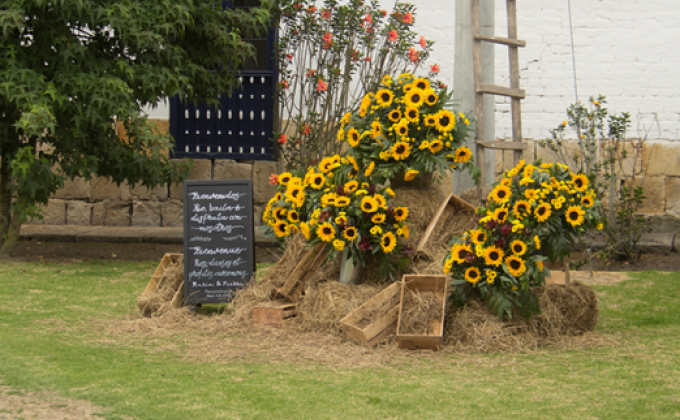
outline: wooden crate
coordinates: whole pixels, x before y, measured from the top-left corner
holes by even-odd
[[[160,287],[166,270],[169,265],[178,261],[183,255],[179,253],[166,253],[162,259],[138,301],[138,306],[140,310],[145,316],[149,316],[151,312],[147,305],[147,298],[150,296]],[[184,290],[184,282],[182,282],[171,301],[171,306],[174,308],[182,307]]]
[[[471,204],[463,200],[454,194],[451,194],[444,199],[427,228],[416,248],[417,252],[423,251],[433,235],[446,230],[446,226],[442,226],[443,222],[447,219],[449,215],[461,212],[469,212],[474,213],[476,210]]]
[[[437,350],[442,346],[443,337],[444,323],[448,290],[449,277],[445,275],[404,275],[401,287],[401,297],[399,309],[399,316],[397,326],[396,339],[399,347],[405,349],[426,349]],[[442,301],[442,314],[441,319],[434,321],[431,325],[427,335],[408,335],[400,332],[402,321],[403,307],[406,290],[411,291],[418,291],[423,295],[434,295]]]
[[[363,319],[365,314],[383,303],[388,301],[399,294],[401,290],[401,282],[396,282],[383,290],[361,306],[344,317],[340,322],[342,329],[349,338],[360,344],[370,345],[375,344],[396,331],[399,309],[399,303],[389,310],[365,328],[360,328],[356,324]]]
[[[260,305],[252,308],[251,313],[251,322],[258,324],[279,326],[283,325],[284,320],[296,315],[297,315],[297,304],[284,300],[279,300]]]
[[[306,251],[300,261],[289,276],[283,286],[274,290],[272,294],[275,298],[284,298],[289,300],[295,304],[302,292],[307,279],[320,267],[326,258],[329,250],[327,243],[322,242],[317,244],[313,247]]]

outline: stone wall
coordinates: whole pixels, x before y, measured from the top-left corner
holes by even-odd
[[[63,189],[58,191],[43,209],[43,221],[33,220],[28,224],[129,226],[183,227],[183,185],[164,185],[154,189],[148,189],[140,185],[116,184],[105,178],[98,178],[88,182],[81,178],[66,182]],[[271,174],[277,172],[277,163],[269,161],[257,161],[209,160],[196,159],[194,170],[187,179],[198,180],[251,179],[253,183],[256,220],[259,223],[264,205],[276,193],[276,189],[268,184],[268,179]]]

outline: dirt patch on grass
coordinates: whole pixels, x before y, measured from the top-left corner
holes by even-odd
[[[0,385],[0,420],[36,419],[63,420],[102,420],[100,414],[105,410],[86,401],[62,398],[53,393],[47,392],[34,393],[17,391],[9,387]]]

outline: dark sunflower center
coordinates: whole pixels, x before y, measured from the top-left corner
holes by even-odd
[[[402,135],[406,133],[407,131],[406,127],[401,126],[399,130],[400,134],[402,134]]]
[[[577,178],[574,182],[575,185],[580,188],[583,186],[583,180]]]
[[[389,101],[390,97],[388,93],[383,93],[381,99],[385,102]]]
[[[450,118],[448,116],[444,116],[440,118],[440,124],[443,126],[448,126],[450,122]]]
[[[395,111],[391,113],[391,117],[394,121],[395,120],[399,118],[399,113]]]
[[[314,182],[315,185],[320,185],[322,183],[322,179],[320,177],[316,177],[318,178],[315,178],[313,182]]]
[[[384,238],[383,239],[384,244],[387,248],[391,243],[391,239],[390,237],[386,237]]]
[[[432,102],[431,103],[436,101],[436,97],[434,95],[430,95],[429,97],[428,95],[428,102]]]
[[[330,235],[332,232],[330,228],[328,227],[324,227],[323,232],[326,235]]]
[[[427,87],[426,86],[423,82],[419,82],[416,86],[418,88],[422,90],[423,90]]]
[[[497,196],[501,199],[505,198],[506,196],[506,192],[503,190],[499,190],[497,194]]]
[[[284,184],[289,182],[290,178],[286,177],[282,178],[281,182],[284,183]]]
[[[298,219],[298,215],[295,213],[291,213],[291,219],[296,220]]]
[[[512,260],[510,263],[510,267],[514,270],[518,270],[521,266],[521,264],[520,262],[516,260]]]
[[[489,258],[492,260],[497,260],[500,256],[498,252],[494,251],[493,251],[489,254]]]
[[[469,273],[469,277],[473,279],[478,277],[478,273],[476,271],[472,270]]]
[[[539,216],[543,216],[546,212],[548,210],[544,207],[542,207],[538,209],[538,214]]]
[[[414,94],[412,97],[412,102],[416,103],[420,102],[421,98],[419,94]]]
[[[478,234],[477,241],[480,242],[484,241],[484,237],[481,233],[479,236]]]
[[[506,214],[505,212],[499,212],[498,217],[500,219],[505,219],[507,215]]]
[[[300,191],[301,190],[293,190],[291,193],[291,194],[294,198],[297,197],[297,196]]]
[[[401,210],[397,210],[395,213],[396,217],[402,217],[403,213]]]
[[[352,136],[353,140],[357,140],[359,137],[358,133],[353,133]]]
[[[416,116],[416,111],[414,110],[410,110],[408,113],[409,117],[411,118],[415,118]]]
[[[284,232],[285,230],[285,224],[281,223],[278,227],[281,232]]]
[[[460,157],[464,157],[466,154],[466,152],[464,151],[460,151],[458,155]]]
[[[458,254],[458,258],[460,259],[464,259],[466,257],[467,253],[468,252],[464,250],[460,250]]]
[[[523,249],[524,248],[520,245],[518,244],[516,245],[515,245],[513,249],[515,253],[518,253],[522,251]]]
[[[396,149],[396,153],[399,154],[401,154],[405,152],[405,146],[401,145],[399,145]]]
[[[574,220],[574,221],[578,219],[579,217],[579,216],[578,212],[574,211],[570,212],[568,216],[569,216],[570,220]]]
[[[372,209],[372,204],[370,202],[366,202],[364,206],[365,208],[369,210]]]
[[[526,212],[527,210],[526,206],[523,204],[520,205],[519,204],[517,208],[519,212]]]
[[[349,228],[347,231],[347,235],[350,237],[354,237],[355,233],[354,229],[353,228]]]

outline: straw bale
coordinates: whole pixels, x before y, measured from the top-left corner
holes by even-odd
[[[410,335],[428,335],[433,321],[439,321],[441,326],[443,300],[431,293],[422,293],[418,290],[414,291],[408,289],[405,294],[401,309],[399,330],[401,334]]]
[[[155,291],[148,296],[139,300],[142,308],[142,313],[148,316],[157,316],[163,314],[171,309],[171,302],[174,296],[184,279],[184,270],[183,255],[175,262],[173,262],[167,266],[163,274]]]

